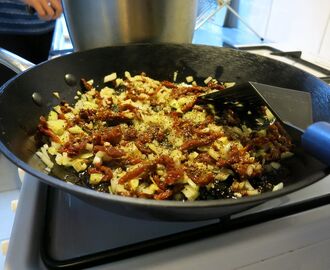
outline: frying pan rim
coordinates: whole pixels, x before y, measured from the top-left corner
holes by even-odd
[[[276,198],[290,193],[312,184],[328,174],[329,172],[328,168],[318,172],[312,176],[321,175],[312,181],[309,180],[306,185],[306,178],[302,181],[291,184],[275,192],[266,192],[256,196],[244,197],[237,199],[221,199],[201,201],[188,201],[182,202],[165,200],[161,201],[148,199],[127,197],[100,192],[90,189],[69,183],[56,177],[51,176],[39,171],[20,159],[15,155],[0,141],[0,151],[11,161],[16,165],[37,178],[41,181],[62,189],[72,194],[81,193],[90,197],[105,200],[110,200],[115,202],[153,207],[176,208],[188,208],[221,207],[242,205],[261,202]],[[51,62],[54,63],[64,58],[85,53],[91,53],[94,51],[106,50],[110,48],[119,47],[155,46],[159,45],[162,46],[166,45],[177,46],[181,46],[215,48],[228,51],[234,51],[239,54],[243,55],[249,53],[229,48],[199,44],[187,44],[165,43],[154,44],[150,43],[139,43],[137,44],[130,44],[101,47],[79,52],[75,52],[65,55],[43,62],[28,69],[16,75],[0,87],[0,97],[4,92],[19,77],[32,70],[36,69],[41,66],[46,65]],[[265,59],[266,57],[255,55],[254,56],[261,59]],[[287,64],[280,62],[285,66],[291,66]],[[279,62],[271,59],[267,60]]]

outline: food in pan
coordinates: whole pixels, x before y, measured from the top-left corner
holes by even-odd
[[[258,195],[263,192],[277,190],[283,187],[280,160],[291,155],[292,145],[290,139],[280,125],[267,109],[263,107],[258,108],[259,118],[267,121],[267,125],[261,125],[257,128],[250,127],[240,119],[234,109],[216,110],[211,104],[198,104],[197,96],[224,89],[227,85],[208,77],[202,85],[197,85],[192,76],[188,76],[185,83],[155,80],[144,74],[133,76],[127,71],[122,78],[118,78],[116,72],[104,77],[104,81],[107,86],[100,89],[93,86],[93,81],[81,80],[83,86],[77,93],[75,104],[69,104],[63,101],[52,109],[47,116],[41,116],[38,128],[38,138],[43,137],[46,141],[37,153],[51,172],[57,166],[63,166],[75,171],[79,178],[78,184],[100,191],[124,196],[148,198],[159,200],[204,200]]]

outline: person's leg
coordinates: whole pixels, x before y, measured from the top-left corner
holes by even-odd
[[[29,44],[31,49],[30,53],[33,60],[32,62],[37,64],[38,63],[48,60],[50,50],[53,38],[53,31],[42,34],[34,36],[30,36]]]
[[[5,49],[22,57],[26,59],[31,61],[31,57],[30,50],[28,46],[26,38],[28,36],[13,34],[0,34],[0,47]]]
[[[8,50],[36,64],[47,60],[48,58],[53,36],[53,31],[44,34],[36,35],[32,35],[0,34],[0,47]]]

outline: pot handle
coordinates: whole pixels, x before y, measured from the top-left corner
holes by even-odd
[[[13,71],[18,74],[34,66],[36,65],[27,60],[21,57],[2,48],[0,48],[0,63],[4,65]]]

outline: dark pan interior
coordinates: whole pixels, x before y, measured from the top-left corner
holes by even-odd
[[[120,196],[109,196],[75,186],[69,185],[39,172],[33,169],[41,170],[40,164],[33,159],[36,150],[35,143],[33,138],[40,115],[45,115],[51,108],[60,102],[53,94],[54,90],[60,93],[61,98],[71,103],[79,87],[79,78],[94,79],[96,85],[102,87],[104,76],[113,72],[117,72],[118,76],[123,76],[124,72],[128,71],[133,75],[144,72],[149,76],[161,80],[173,80],[173,72],[178,71],[178,81],[184,81],[186,76],[191,75],[201,84],[209,75],[221,81],[227,81],[239,83],[247,81],[253,81],[312,93],[314,121],[330,121],[330,111],[328,103],[330,99],[330,90],[328,85],[313,76],[286,64],[244,52],[230,49],[206,46],[191,45],[155,44],[134,45],[102,48],[76,53],[58,58],[37,66],[13,79],[2,87],[0,97],[0,127],[1,151],[14,162],[46,182],[75,194],[86,200],[109,210],[141,216],[181,220],[205,219],[225,215],[242,210],[261,201],[290,192],[314,182],[326,175],[326,166],[306,154],[299,146],[300,136],[299,131],[291,130],[291,134],[295,139],[297,146],[297,153],[294,158],[287,162],[291,172],[282,191],[239,200],[223,200],[216,202],[196,202],[180,205],[176,202],[161,202],[130,198],[116,198]],[[69,85],[64,78],[66,74],[71,74],[76,78],[78,83]],[[39,103],[32,100],[32,96],[36,92],[40,97]],[[30,168],[26,163],[33,164],[34,169]]]

